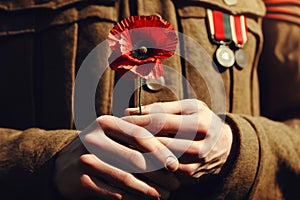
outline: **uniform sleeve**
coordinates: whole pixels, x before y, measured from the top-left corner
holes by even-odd
[[[300,183],[300,72],[300,41],[299,36],[300,30],[299,15],[294,15],[300,11],[299,5],[293,4],[286,5],[277,3],[279,1],[266,1],[267,13],[263,23],[263,28],[265,41],[260,64],[259,69],[261,96],[261,113],[263,117],[254,117],[229,114],[228,119],[229,123],[235,128],[236,138],[236,159],[231,170],[225,181],[223,195],[230,197],[257,199],[300,199],[299,187]]]
[[[0,128],[0,176],[1,198],[6,199],[23,199],[24,197],[32,199],[59,199],[61,198],[52,181],[53,177],[56,153],[71,142],[77,135],[77,131],[71,130],[58,130],[48,131],[36,128],[33,128],[22,131],[12,129]]]
[[[0,155],[0,177],[8,173],[15,168],[21,168],[29,172],[34,172],[48,160],[52,157],[65,146],[77,136],[77,131],[71,130],[60,130],[48,131],[36,128],[28,129],[24,131],[15,130],[11,129],[1,128],[0,131],[0,146],[1,150]]]
[[[292,119],[285,122],[278,122],[262,117],[254,117],[229,114],[228,119],[229,123],[235,128],[236,139],[235,144],[237,151],[235,154],[235,161],[224,181],[224,190],[221,194],[227,197],[237,199],[245,198],[256,199],[267,199],[271,197],[274,199],[298,199],[300,194],[298,188],[300,181],[300,119]]]

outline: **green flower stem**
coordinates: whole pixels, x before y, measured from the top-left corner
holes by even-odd
[[[142,115],[142,89],[143,81],[142,77],[139,77],[138,81],[139,83],[138,99],[139,109],[139,114]]]

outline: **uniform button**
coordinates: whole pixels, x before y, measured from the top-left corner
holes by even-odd
[[[230,6],[235,5],[239,2],[236,0],[224,0],[225,4]]]
[[[165,80],[163,76],[160,77],[156,79],[150,79],[148,80],[147,78],[146,83],[146,85],[149,90],[153,91],[157,92],[155,91],[160,91],[165,85]]]

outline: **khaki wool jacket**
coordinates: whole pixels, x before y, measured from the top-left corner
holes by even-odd
[[[76,0],[25,0],[19,1],[8,0],[0,2],[0,66],[1,70],[0,89],[1,93],[0,108],[0,171],[1,199],[61,199],[52,183],[55,155],[77,136],[76,128],[80,130],[84,127],[75,127],[73,111],[74,99],[74,86],[77,72],[88,53],[106,38],[111,28],[120,20],[131,15],[159,15],[168,21],[180,32],[200,44],[210,57],[215,59],[214,55],[218,46],[210,39],[206,9],[218,10],[234,15],[245,15],[247,19],[248,40],[244,47],[248,60],[248,65],[242,69],[235,65],[230,68],[219,67],[218,75],[222,78],[225,90],[225,109],[222,115],[226,114],[226,119],[233,129],[234,141],[229,159],[219,175],[199,177],[199,184],[181,188],[173,193],[171,199],[300,199],[300,62],[299,58],[300,44],[299,36],[300,27],[295,23],[269,19],[262,20],[266,10],[264,2],[259,0],[239,0],[234,5],[222,0],[96,0],[92,1]],[[164,77],[168,87],[159,91],[143,90],[143,104],[191,98],[197,98],[205,102],[209,107],[213,107],[212,94],[202,76],[191,63],[198,63],[197,50],[181,40],[179,44],[180,51],[189,58],[189,62],[178,55],[165,60],[164,63],[186,78],[179,79],[172,73],[165,72]],[[112,104],[117,98],[113,96],[113,88],[116,81],[114,71],[107,69],[99,82],[95,99],[97,115],[112,114]],[[102,58],[101,62],[107,63],[107,57],[111,54],[108,48]],[[286,6],[299,14],[299,6]],[[136,95],[129,106],[136,106]],[[86,119],[83,125],[87,125],[94,119]]]

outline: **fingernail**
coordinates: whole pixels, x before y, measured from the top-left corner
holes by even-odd
[[[168,156],[170,157],[167,157],[165,164],[165,168],[168,170],[173,172],[177,170],[179,166],[179,163],[177,159],[172,156]]]

